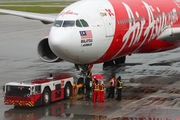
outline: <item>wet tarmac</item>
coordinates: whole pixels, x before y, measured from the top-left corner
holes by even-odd
[[[116,67],[106,70],[102,70],[102,64],[94,65],[92,72],[103,74],[107,82],[112,73],[116,73],[116,77],[121,75],[125,85],[123,89],[123,97],[121,102],[117,101],[114,99],[106,99],[104,103],[93,103],[91,99],[87,100],[84,99],[83,95],[79,95],[69,100],[64,100],[57,102],[45,107],[38,107],[29,109],[25,108],[15,108],[12,106],[5,106],[3,102],[3,91],[0,92],[0,120],[50,120],[64,119],[77,120],[93,120],[91,119],[102,120],[110,119],[119,120],[179,120],[180,118],[180,57],[179,55],[180,49],[176,49],[171,51],[159,53],[147,54],[136,54],[131,56],[127,56],[126,64],[122,65],[122,67]],[[0,15],[0,83],[1,87],[6,83],[12,81],[17,81],[39,77],[43,76],[47,76],[51,73],[55,74],[60,73],[67,73],[72,74],[75,78],[77,80],[79,72],[75,68],[73,64],[64,61],[59,63],[44,63],[38,58],[37,51],[37,45],[41,38],[47,35],[51,25],[43,25],[41,22],[7,15]]]

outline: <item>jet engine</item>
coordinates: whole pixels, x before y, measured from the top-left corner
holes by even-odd
[[[51,49],[48,42],[48,36],[44,37],[39,43],[38,46],[37,50],[38,48],[38,54],[41,60],[45,62],[53,63],[54,62],[58,62],[62,60],[62,59],[55,55]]]

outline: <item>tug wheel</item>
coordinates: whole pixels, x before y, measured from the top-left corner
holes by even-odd
[[[69,99],[72,94],[72,87],[70,83],[67,83],[64,90],[64,99]]]
[[[51,91],[47,88],[44,88],[46,89],[43,91],[43,105],[48,105],[50,103],[51,99],[50,95],[51,97],[50,92]]]

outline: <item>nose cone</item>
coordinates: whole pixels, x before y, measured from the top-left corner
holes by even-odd
[[[91,63],[97,59],[99,58],[99,53],[97,54],[93,54],[97,52],[97,49],[92,46],[82,46],[88,44],[92,44],[92,41],[87,41],[87,43],[82,42],[82,37],[81,39],[80,34],[78,30],[71,28],[60,28],[52,27],[49,34],[49,40],[48,38],[49,44],[49,45],[54,54],[61,58],[62,59],[66,61],[72,62],[73,63],[82,64],[86,64]]]
[[[69,36],[71,35],[66,34],[68,33],[63,30],[60,29],[62,28],[58,28],[52,27],[49,34],[49,38],[48,42],[49,40],[49,45],[51,49],[54,53],[55,54],[61,58],[63,59],[67,59],[66,52],[68,52],[69,47],[71,42],[71,39],[68,38],[70,38]]]

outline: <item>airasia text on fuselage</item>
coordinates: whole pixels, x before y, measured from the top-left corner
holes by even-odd
[[[123,44],[121,47],[121,48],[113,58],[117,57],[117,55],[123,51],[125,47],[125,46],[132,47],[136,43],[140,42],[137,47],[132,53],[135,52],[137,52],[142,45],[146,42],[150,42],[152,40],[156,38],[161,34],[162,30],[166,28],[167,27],[171,27],[177,20],[178,22],[178,16],[175,8],[174,8],[170,11],[166,13],[165,12],[161,12],[159,8],[157,7],[153,7],[147,4],[146,2],[142,1],[147,12],[147,18],[143,17],[142,18],[136,10],[134,14],[132,10],[126,3],[122,2],[122,3],[126,10],[128,16],[129,26],[128,30],[127,31],[124,35],[122,39]],[[155,8],[157,12],[155,14]]]

